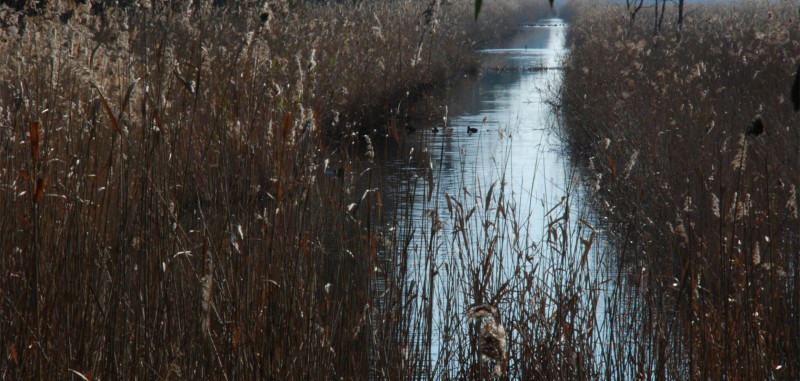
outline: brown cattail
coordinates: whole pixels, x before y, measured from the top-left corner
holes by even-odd
[[[33,198],[34,204],[38,204],[41,200],[44,194],[44,191],[46,187],[47,183],[45,179],[39,178],[38,178],[36,183],[36,187]]]
[[[760,115],[756,115],[750,124],[746,132],[747,136],[748,135],[758,136],[764,132],[764,124]]]
[[[31,155],[32,159],[35,161],[39,159],[40,145],[40,121],[34,121],[30,123],[30,128],[29,135],[30,133]]]

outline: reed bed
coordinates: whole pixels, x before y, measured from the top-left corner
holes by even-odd
[[[614,262],[619,272],[611,305],[610,343],[615,346],[604,353],[606,379],[797,379],[800,375],[800,273],[798,258],[800,239],[796,194],[800,161],[800,122],[791,107],[790,90],[800,55],[797,1],[689,4],[682,28],[677,27],[676,9],[669,5],[661,30],[654,29],[653,8],[644,8],[633,22],[624,4],[571,3],[570,55],[560,107],[571,152],[581,166],[587,186],[596,196],[596,210],[609,220],[607,229],[615,248]],[[747,133],[757,119],[763,126],[763,134]]]
[[[476,66],[473,48],[509,31],[520,15],[518,2],[495,1],[485,6],[476,24],[470,4],[408,1],[347,4],[309,4],[293,2],[239,2],[218,6],[171,2],[136,2],[123,7],[64,1],[20,11],[0,5],[0,250],[0,376],[4,379],[304,379],[429,378],[434,374],[469,375],[466,347],[461,360],[435,368],[421,338],[433,336],[429,309],[417,304],[403,260],[408,258],[407,238],[384,228],[385,183],[377,168],[373,140],[381,134],[401,142],[406,116],[441,117],[418,112],[416,100]],[[536,325],[532,312],[510,312],[502,287],[488,288],[487,263],[480,272],[464,272],[477,280],[479,300],[498,302],[507,325],[513,327],[508,346],[517,353],[549,355],[554,362],[575,361],[562,339],[583,331],[572,328],[565,313],[551,326]],[[517,356],[502,369],[534,369],[537,357]],[[565,335],[550,335],[546,346],[534,346],[534,333],[571,327]],[[466,306],[452,305],[452,316],[465,317]],[[547,317],[554,307],[542,301],[541,316]],[[483,364],[472,346],[471,363]]]
[[[415,155],[420,163],[417,172],[403,181],[403,194],[414,195],[412,204],[396,208],[397,213],[388,229],[390,260],[408,275],[393,278],[403,283],[390,288],[390,302],[398,312],[403,306],[413,313],[408,316],[409,333],[400,361],[419,365],[405,369],[416,371],[396,378],[453,380],[524,379],[572,380],[599,378],[602,374],[602,297],[607,275],[602,259],[604,247],[598,229],[594,227],[571,173],[564,173],[567,180],[563,198],[544,215],[534,215],[526,205],[542,202],[539,196],[509,186],[502,152],[496,159],[497,166],[484,177],[474,177],[466,170],[455,194],[446,193],[427,180],[443,169],[435,165],[439,147],[433,146],[425,153]],[[507,149],[515,143],[508,141]]]

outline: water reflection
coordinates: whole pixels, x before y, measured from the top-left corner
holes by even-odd
[[[393,203],[386,211],[405,211],[389,218],[398,222],[399,237],[407,237],[409,277],[416,282],[412,293],[417,297],[441,300],[444,307],[465,306],[474,302],[475,295],[467,295],[464,290],[475,285],[454,285],[447,277],[457,278],[448,257],[481,251],[469,246],[469,240],[480,241],[489,229],[500,241],[488,243],[492,251],[524,252],[544,241],[551,213],[567,193],[573,177],[570,166],[562,154],[560,142],[551,128],[556,121],[550,101],[555,98],[561,83],[561,64],[565,57],[566,25],[562,19],[550,19],[522,25],[514,37],[496,47],[481,51],[482,73],[478,78],[466,79],[450,90],[447,110],[435,132],[429,127],[419,128],[400,149],[399,155],[390,155],[385,169],[390,174],[389,199]],[[468,200],[486,208],[485,214],[513,214],[512,222],[493,225],[477,222],[467,231],[452,211],[462,206],[466,209],[461,215],[472,212]],[[452,321],[453,311],[431,311],[436,336],[445,340],[458,322]],[[523,255],[503,258],[499,269],[533,268],[549,258],[531,258]],[[508,210],[480,199],[502,188]],[[430,337],[420,347],[431,351],[431,358],[437,358],[439,346],[435,338]],[[463,234],[475,234],[473,238],[455,239]],[[462,273],[458,279],[470,279]]]
[[[427,147],[427,152],[415,152],[389,163],[390,167],[404,171],[416,169],[421,177],[431,177],[436,187],[432,192],[441,197],[431,197],[431,204],[424,205],[427,210],[435,209],[446,210],[445,194],[454,195],[462,193],[464,188],[476,191],[487,188],[494,179],[505,179],[508,188],[517,194],[518,210],[539,218],[539,226],[531,226],[532,230],[541,232],[545,207],[555,205],[564,193],[565,181],[570,177],[560,150],[560,143],[550,127],[555,120],[552,107],[545,101],[553,98],[558,90],[561,78],[560,66],[565,54],[565,23],[559,19],[550,19],[520,27],[517,35],[499,47],[481,51],[483,71],[479,78],[465,80],[450,90],[448,106],[449,119],[438,126],[439,134],[426,129],[409,136],[408,152],[414,147]],[[424,186],[419,186],[418,199],[427,200],[431,190]],[[429,174],[418,165],[430,158]],[[395,207],[401,207],[406,198],[399,198]],[[471,134],[467,132],[468,128],[476,128],[478,132]]]

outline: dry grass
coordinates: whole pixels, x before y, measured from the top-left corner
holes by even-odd
[[[474,22],[469,4],[435,3],[429,20],[422,17],[431,4],[406,1],[341,5],[239,2],[227,8],[188,5],[95,9],[86,4],[56,2],[31,16],[0,7],[0,200],[0,374],[5,379],[362,379],[370,375],[409,379],[425,369],[403,361],[403,346],[416,328],[406,324],[415,312],[404,305],[375,305],[383,285],[390,288],[402,282],[404,271],[391,268],[378,272],[383,191],[368,153],[372,146],[356,132],[383,128],[384,123],[407,113],[422,90],[439,86],[474,66],[473,44],[495,36],[496,26],[515,23],[500,16],[519,6],[505,1],[484,7],[479,24]]]
[[[562,100],[567,139],[575,156],[581,162],[587,181],[600,198],[596,208],[610,220],[608,230],[617,243],[620,293],[614,300],[612,342],[626,344],[625,352],[609,351],[606,355],[608,378],[703,379],[797,379],[800,375],[800,267],[800,231],[796,203],[800,139],[798,118],[789,101],[790,89],[800,54],[797,2],[748,2],[725,5],[690,5],[682,32],[678,33],[671,18],[677,12],[670,6],[661,34],[653,35],[653,18],[643,11],[632,26],[623,5],[592,5],[574,3],[571,37],[571,53]],[[757,114],[762,118],[766,132],[759,136],[744,134]]]

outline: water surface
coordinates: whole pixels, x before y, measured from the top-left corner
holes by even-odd
[[[548,265],[563,258],[543,258],[541,247],[548,233],[549,224],[562,215],[565,196],[572,195],[574,172],[555,133],[556,111],[554,104],[561,82],[561,66],[568,52],[565,48],[567,25],[562,19],[544,19],[522,24],[512,38],[491,48],[480,51],[482,71],[476,78],[466,78],[450,90],[440,123],[435,126],[413,126],[416,130],[409,134],[399,156],[385,163],[396,193],[388,195],[393,204],[388,210],[399,211],[392,219],[398,222],[399,237],[408,237],[409,277],[415,281],[409,292],[423,305],[433,299],[432,321],[434,334],[422,340],[420,347],[429,349],[435,364],[442,341],[464,321],[453,321],[453,316],[462,314],[444,309],[454,307],[461,309],[483,296],[471,295],[474,285],[469,283],[470,275],[458,272],[471,265],[468,261],[480,261],[490,252],[524,254],[502,257],[494,277],[498,287],[505,279],[521,275],[516,269],[553,268]],[[460,207],[477,213],[465,230],[452,211]],[[491,193],[496,200],[498,192],[503,194],[504,209],[486,197]],[[537,255],[526,256],[528,249]],[[450,282],[451,277],[463,283]]]

